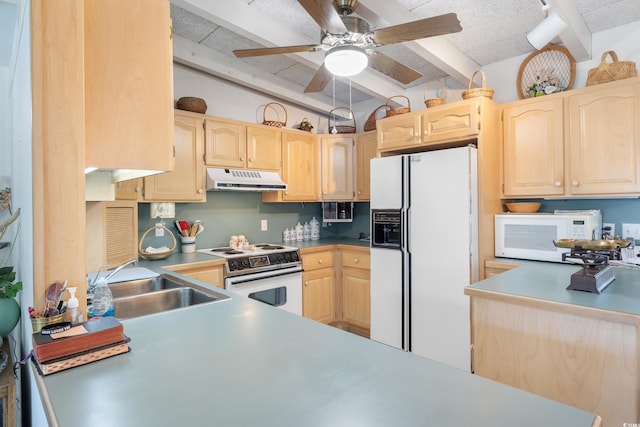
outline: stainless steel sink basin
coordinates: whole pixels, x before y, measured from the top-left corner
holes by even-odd
[[[154,278],[134,280],[109,284],[113,295],[114,317],[124,319],[142,316],[204,304],[217,302],[230,298],[225,295],[212,290],[200,287],[194,284],[173,276],[165,274]]]

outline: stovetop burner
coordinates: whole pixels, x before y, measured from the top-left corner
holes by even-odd
[[[241,249],[234,249],[230,247],[225,247],[201,249],[196,252],[223,257],[227,259],[225,266],[225,276],[234,276],[247,274],[255,272],[261,272],[301,266],[301,260],[298,248],[286,246],[270,244],[257,244]]]

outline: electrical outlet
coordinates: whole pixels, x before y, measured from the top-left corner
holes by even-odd
[[[164,235],[164,228],[162,228],[164,224],[162,223],[156,223],[155,232],[155,236],[158,237],[163,237]]]
[[[261,231],[267,231],[268,229],[268,223],[266,219],[262,219],[261,222]]]
[[[640,224],[636,224],[624,223],[622,225],[622,238],[625,239],[630,237],[634,239],[635,240],[640,240]]]
[[[603,223],[602,230],[603,234],[603,238],[607,234],[608,238],[613,239],[615,236],[615,224],[613,223]]]

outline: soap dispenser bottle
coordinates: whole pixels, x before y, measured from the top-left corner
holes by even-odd
[[[95,289],[94,289],[92,302],[93,316],[113,316],[114,312],[113,307],[113,296],[107,282],[104,278],[100,278],[97,282]]]
[[[69,291],[70,296],[67,302],[67,308],[69,312],[71,324],[75,324],[81,321],[80,318],[82,317],[78,310],[79,302],[75,295],[77,288],[75,287],[71,287],[67,288],[68,293]]]

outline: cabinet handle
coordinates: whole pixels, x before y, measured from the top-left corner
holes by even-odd
[[[321,260],[320,258],[318,261],[319,264],[322,264],[323,262],[322,258]]]
[[[254,162],[254,158],[251,158],[250,156],[249,161],[250,162]]]
[[[240,160],[243,161],[246,159],[244,157],[240,157]]]
[[[357,193],[358,193],[359,195],[363,193],[359,190]]]
[[[203,192],[203,190],[202,189],[198,189],[197,193],[198,191],[198,194],[202,194]]]
[[[305,286],[309,286],[309,282],[308,281],[304,283]]]
[[[575,187],[579,186],[579,182],[578,181],[574,181],[573,180],[572,185]]]
[[[359,263],[359,259],[358,258],[354,258],[353,262],[354,260],[354,263]]]
[[[562,181],[555,181],[554,185],[557,187],[560,187],[562,185],[561,182]]]

